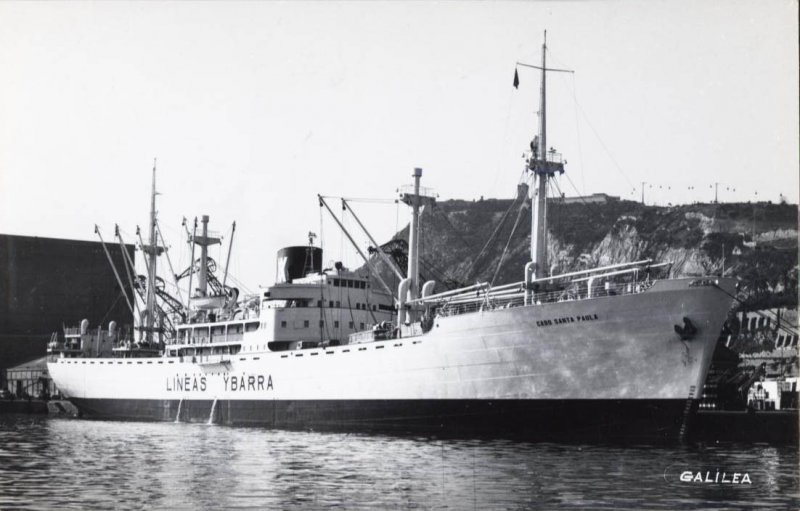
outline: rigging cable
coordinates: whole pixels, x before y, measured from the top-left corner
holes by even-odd
[[[469,278],[478,262],[497,235],[517,201],[519,194],[516,194],[509,207],[504,214],[489,237],[478,255],[475,257],[465,273],[465,279]]]
[[[370,304],[370,302],[369,297],[371,293],[372,292],[368,291],[365,293],[365,297],[367,308],[369,312],[373,322],[373,325],[377,325],[378,323],[377,319],[372,309],[372,304]],[[366,288],[369,289],[373,289],[370,287]],[[369,280],[368,283],[369,285]]]
[[[576,135],[578,147],[578,153],[580,164],[580,171],[581,175],[582,187],[585,193],[586,188],[585,177],[585,165],[583,157],[581,140],[580,133],[580,128],[577,108],[574,108],[575,119],[576,127]],[[575,73],[572,73],[573,91],[573,96],[577,98],[577,92],[575,78]],[[572,104],[575,106],[575,103]]]
[[[114,308],[119,300],[123,295],[125,292],[124,287],[116,298],[101,320],[100,319],[99,325],[102,325],[109,314]]]
[[[327,327],[325,319],[325,315],[326,301],[324,295],[324,288],[323,284],[325,280],[322,267],[319,270],[320,276],[319,280],[320,302],[319,326],[320,340],[322,343],[325,338]],[[319,209],[319,231],[320,247],[324,247],[323,226],[323,219],[322,206]],[[321,260],[321,267],[324,266],[324,261]]]
[[[442,209],[443,208],[435,207],[434,211],[438,210],[451,230],[453,231],[465,247],[471,250],[472,246],[467,242],[460,232],[453,225],[450,220],[448,216]]]
[[[586,201],[584,197],[580,193],[577,188],[571,180],[568,174],[564,172],[563,176],[565,176],[567,180],[576,194],[576,198],[580,200],[580,202],[588,208],[593,210],[593,213],[601,214],[600,208],[596,206],[596,204]]]
[[[570,73],[572,80],[571,92],[573,97],[573,109],[575,117],[576,138],[578,147],[578,155],[580,163],[580,170],[583,192],[578,194],[579,196],[585,193],[586,188],[585,177],[585,169],[580,132],[580,126],[577,105],[577,88],[575,79],[576,73]],[[559,59],[553,57],[551,49],[547,47],[547,51],[551,59],[560,67],[567,67],[560,63]],[[565,85],[565,89],[570,91],[570,88],[566,78],[563,74],[559,74],[560,78]]]
[[[522,216],[522,212],[527,209],[527,202],[523,199],[518,210],[517,216],[514,224],[505,246],[499,260],[497,268],[490,284],[490,286],[493,286],[498,276],[500,271],[509,247],[512,239],[517,228],[520,222]]]
[[[601,138],[597,131],[588,119],[588,116],[580,105],[577,101],[577,98],[574,98],[575,102],[587,123],[597,138],[606,153],[611,161],[619,172],[632,188],[636,188],[613,156],[610,151]]]
[[[156,222],[156,228],[158,236],[159,236],[164,247],[164,253],[166,256],[168,264],[170,269],[171,275],[173,277],[172,282],[175,282],[177,278],[177,275],[174,271],[166,244],[166,242],[161,231],[159,222]],[[178,300],[182,302],[183,300],[180,292],[180,288],[176,285],[176,288],[178,296]]]
[[[573,100],[575,105],[594,134],[611,161],[622,176],[632,188],[636,188],[622,168],[617,162],[590,121],[588,116],[580,104],[577,99],[577,95],[574,76],[575,73],[571,73],[573,76],[573,87],[571,91]],[[552,53],[549,48],[547,50],[552,59]],[[558,62],[558,59],[553,59],[557,62]]]
[[[348,291],[347,296],[348,300],[348,309],[351,321],[352,327],[355,331],[356,325],[356,323],[353,315],[352,308],[350,293]]]
[[[445,273],[443,272],[430,262],[426,262],[423,256],[424,248],[425,250],[424,230],[423,228],[424,224],[422,221],[424,215],[420,214],[419,221],[419,245],[422,245],[418,252],[419,256],[419,267],[426,268],[426,272],[444,285],[447,278]],[[429,216],[433,214],[430,212]]]
[[[395,199],[396,212],[395,225],[395,233],[393,239],[396,237],[399,230],[399,199]],[[399,278],[392,272],[393,285],[393,289],[398,289],[399,283]],[[375,247],[380,250],[382,247]],[[407,268],[403,270],[407,271]]]

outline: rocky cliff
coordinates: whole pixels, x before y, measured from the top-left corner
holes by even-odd
[[[671,207],[647,206],[632,201],[612,200],[604,203],[566,203],[553,201],[548,204],[548,243],[550,274],[612,264],[647,259],[673,262],[672,273],[677,276],[714,275],[723,274],[740,278],[742,292],[755,308],[797,303],[798,225],[797,205],[761,203],[696,204]],[[531,217],[529,201],[488,199],[474,201],[454,200],[444,201],[423,211],[421,218],[420,252],[423,277],[449,285],[488,281],[496,285],[523,280],[523,266],[530,258],[530,233]],[[404,228],[394,238],[407,240],[408,229]]]

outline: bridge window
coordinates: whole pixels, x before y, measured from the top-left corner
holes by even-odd
[[[334,328],[339,328],[339,321],[337,320],[338,321],[334,321]]]
[[[285,321],[281,321],[280,324],[281,328],[286,328],[287,324],[287,322]]]
[[[310,325],[310,324],[309,320],[304,320],[303,325],[304,328],[308,328]]]

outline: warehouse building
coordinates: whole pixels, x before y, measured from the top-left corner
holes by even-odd
[[[52,334],[65,326],[75,326],[85,317],[94,325],[99,325],[115,319],[119,325],[132,324],[132,316],[123,294],[127,293],[132,301],[132,291],[128,286],[120,287],[101,243],[96,242],[0,234],[0,389],[7,389],[15,394],[18,378],[9,389],[5,370],[43,357]],[[123,268],[123,253],[120,244],[106,244],[106,249],[117,268]],[[134,246],[124,245],[130,256],[134,258]],[[32,390],[36,384],[22,382],[23,387],[29,384]]]

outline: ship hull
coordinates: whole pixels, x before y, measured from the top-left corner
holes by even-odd
[[[684,438],[722,326],[731,303],[732,282],[697,287],[689,279],[660,281],[643,293],[475,312],[437,318],[430,332],[414,337],[350,345],[279,352],[263,352],[267,342],[244,344],[242,353],[219,360],[162,358],[146,359],[60,359],[49,364],[50,373],[60,390],[88,417],[134,420],[195,421],[301,429],[373,430],[427,432],[447,434],[478,433],[539,439],[555,438],[576,439],[678,440]],[[674,328],[683,325],[689,317],[697,332],[683,339]]]
[[[537,441],[548,440],[606,442],[671,442],[680,437],[684,414],[691,401],[683,400],[363,400],[354,401],[334,400],[255,401],[251,400],[193,400],[73,399],[85,418],[115,420],[165,421],[283,429],[346,432],[367,432],[396,434],[509,438]]]

